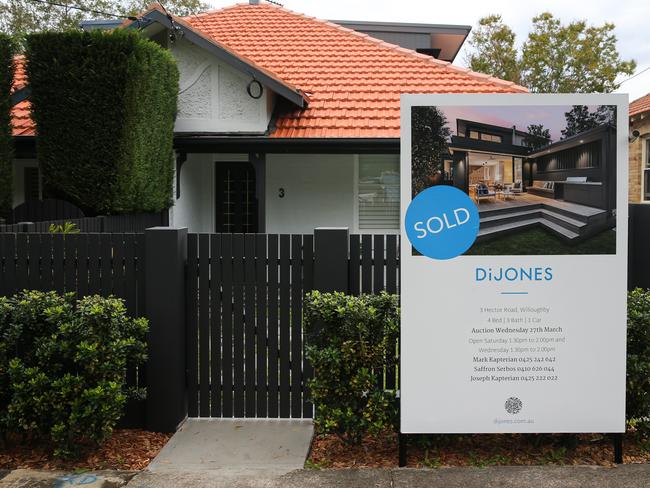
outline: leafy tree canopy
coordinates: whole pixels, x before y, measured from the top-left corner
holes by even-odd
[[[469,41],[472,50],[467,57],[468,66],[472,69],[524,85],[533,92],[559,93],[580,92],[612,92],[620,85],[615,81],[619,75],[631,75],[637,66],[634,60],[622,60],[617,48],[617,39],[614,33],[615,24],[607,23],[600,26],[590,25],[584,20],[574,21],[564,24],[547,11],[533,18],[531,31],[519,50],[516,45],[516,37],[514,31],[504,23],[500,15],[492,15],[482,18]]]
[[[445,114],[436,107],[429,106],[425,107],[412,107],[412,192],[414,196],[434,184],[436,175],[441,175],[444,168],[444,160],[449,151],[448,143],[451,133]]]
[[[575,105],[570,111],[565,113],[566,125],[565,129],[561,130],[563,140],[564,139],[594,128],[607,123],[613,125],[616,123],[616,106],[604,105],[598,106],[594,111],[590,111],[588,107],[584,105]]]
[[[124,16],[136,14],[145,11],[152,1],[146,0],[59,0],[55,2],[71,6],[65,7],[51,5],[32,0],[3,0],[0,4],[0,31],[20,39],[26,34],[47,30],[54,30],[59,31],[77,28],[82,20],[112,18],[105,13]],[[209,6],[201,0],[167,0],[163,3],[170,13],[178,15],[190,15],[206,10]],[[84,11],[76,9],[71,7],[81,7]]]
[[[529,147],[535,149],[539,148],[549,143],[551,138],[550,129],[544,128],[543,124],[532,124],[527,126],[527,131],[528,135],[524,139],[524,144]]]

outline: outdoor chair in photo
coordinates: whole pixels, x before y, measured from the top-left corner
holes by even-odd
[[[490,190],[488,186],[482,183],[479,183],[476,188],[476,200],[478,205],[481,199],[483,198],[487,199],[491,198],[496,201],[496,192]]]

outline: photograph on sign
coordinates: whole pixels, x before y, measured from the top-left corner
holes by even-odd
[[[403,254],[401,265],[401,431],[405,433],[534,432],[624,432],[627,256],[627,167],[627,138],[627,97],[619,95],[476,95],[402,95],[401,180],[402,243],[409,243],[412,251]]]

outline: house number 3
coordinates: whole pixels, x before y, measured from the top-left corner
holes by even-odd
[[[283,188],[279,188],[278,193],[279,198],[284,198],[285,194],[285,189]]]

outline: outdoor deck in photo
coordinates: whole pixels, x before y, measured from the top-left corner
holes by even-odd
[[[578,204],[525,193],[506,199],[497,195],[493,200],[481,200],[478,205],[480,218],[480,228],[478,239],[485,240],[513,232],[536,226],[541,226],[564,240],[573,242],[594,234],[606,228],[608,223],[607,212],[601,209]]]

